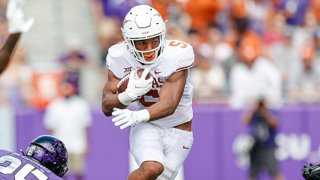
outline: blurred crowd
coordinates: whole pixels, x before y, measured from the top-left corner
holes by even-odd
[[[194,46],[196,64],[190,75],[195,90],[194,97],[194,103],[206,103],[230,106],[236,108],[242,108],[252,104],[260,97],[264,97],[272,107],[280,107],[285,104],[292,103],[320,103],[320,25],[320,1],[316,0],[90,0],[91,8],[87,10],[92,12],[97,28],[96,35],[99,46],[100,59],[92,59],[83,48],[81,38],[76,36],[65,39],[65,52],[61,52],[55,61],[62,67],[57,70],[46,70],[34,72],[33,68],[28,64],[28,48],[21,42],[18,48],[11,65],[0,79],[0,106],[8,103],[17,106],[29,106],[44,109],[50,101],[60,95],[58,84],[67,75],[75,85],[77,94],[82,96],[81,72],[88,67],[93,68],[92,63],[100,70],[105,69],[105,58],[111,45],[123,40],[120,27],[127,11],[136,4],[149,4],[156,8],[167,21],[167,39],[179,39],[187,42]],[[4,14],[7,0],[0,0],[0,44],[7,35],[7,26]],[[105,78],[102,70],[99,79]]]
[[[280,107],[287,103],[317,103],[320,99],[320,68],[319,64],[320,52],[320,1],[316,0],[206,0],[126,0],[119,1],[110,0],[94,0],[95,15],[99,29],[98,36],[102,52],[101,61],[104,65],[104,58],[110,45],[122,40],[120,27],[125,13],[132,6],[141,3],[148,3],[157,9],[167,21],[167,39],[181,39],[193,45],[196,57],[195,67],[191,73],[191,77],[195,90],[194,98],[196,103],[206,103],[225,104],[238,109],[252,103],[261,96],[265,97],[269,104],[274,107]]]

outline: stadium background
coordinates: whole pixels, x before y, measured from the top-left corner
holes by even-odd
[[[98,0],[27,0],[26,15],[35,17],[36,21],[32,30],[23,36],[18,52],[24,52],[21,56],[17,56],[13,60],[21,59],[26,60],[15,66],[11,65],[5,76],[0,78],[1,90],[0,140],[2,148],[17,151],[26,147],[27,143],[37,135],[47,133],[42,121],[43,113],[48,102],[60,95],[55,88],[64,65],[59,62],[60,56],[72,48],[77,47],[89,57],[89,63],[81,66],[80,93],[92,106],[92,112],[94,120],[90,130],[90,150],[87,161],[86,179],[125,179],[129,169],[128,142],[128,130],[121,131],[114,127],[109,118],[104,117],[100,109],[100,102],[102,87],[105,81],[104,62],[107,47],[121,39],[120,27],[119,23],[128,9],[138,3],[152,3],[168,20],[168,37],[181,39],[195,45],[196,59],[215,55],[208,53],[214,50],[202,45],[204,33],[200,30],[214,27],[219,30],[223,41],[229,42],[228,32],[232,30],[230,23],[229,15],[249,17],[255,20],[252,29],[258,32],[266,48],[280,37],[295,34],[292,29],[310,29],[303,21],[305,14],[313,9],[315,19],[314,31],[307,31],[311,35],[319,33],[319,4],[317,0],[296,1],[296,19],[285,21],[290,30],[282,30],[278,37],[268,37],[266,32],[275,36],[276,32],[270,33],[268,27],[274,19],[262,18],[261,14],[248,13],[249,5],[255,4],[256,10],[281,11],[281,5],[291,0],[234,0],[223,1],[215,0],[182,0],[178,1],[170,0],[157,1],[137,0],[108,1]],[[215,91],[217,95],[207,98],[204,102],[201,95],[195,97],[195,112],[194,125],[195,143],[192,151],[184,166],[184,180],[213,179],[247,179],[248,164],[247,148],[250,143],[246,128],[241,119],[246,108],[234,109],[227,103],[231,93],[228,88],[227,75],[222,87]],[[281,122],[277,142],[278,147],[277,156],[280,162],[280,169],[286,179],[302,179],[300,172],[303,164],[311,162],[320,162],[320,133],[318,129],[320,125],[320,112],[319,99],[297,101],[290,98],[289,93],[286,88],[283,92],[283,104],[274,111]],[[2,0],[0,4],[2,9],[1,36],[6,38],[4,12],[6,0]],[[195,12],[201,14],[198,18],[206,21],[192,26],[191,19]],[[19,78],[7,78],[21,74],[20,69],[29,69],[29,76],[23,76],[22,83]],[[213,3],[212,9],[207,11],[201,11],[202,5],[209,7]],[[223,57],[231,53],[226,49],[220,50]],[[319,62],[319,47],[316,47],[316,61]],[[31,88],[26,95],[20,92],[26,88]],[[191,8],[188,12],[181,7]],[[47,83],[41,83],[44,76]],[[195,36],[202,41],[194,41]]]

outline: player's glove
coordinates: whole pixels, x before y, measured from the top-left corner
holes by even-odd
[[[137,76],[137,72],[136,71],[132,71],[129,76],[129,80],[128,82],[127,89],[123,92],[118,95],[118,98],[121,103],[125,105],[129,105],[131,102],[135,101],[145,94],[150,91],[152,87],[152,83],[153,79],[152,78],[146,79],[146,77],[150,71],[147,67],[143,72],[140,78]]]
[[[141,122],[145,122],[150,120],[150,115],[147,109],[145,109],[138,111],[133,111],[126,109],[122,109],[114,108],[112,114],[114,117],[112,120],[113,123],[114,121],[115,126],[120,126],[120,129],[123,129],[130,126],[134,126],[139,123]]]
[[[317,165],[311,164],[307,165],[305,165],[302,170],[302,176],[307,180],[320,180],[320,164]]]
[[[27,32],[30,29],[34,22],[34,19],[32,18],[27,19],[29,20],[25,20],[24,14],[22,8],[23,4],[25,4],[25,0],[9,0],[8,3],[7,7],[6,16],[8,20],[8,23],[9,27],[8,31],[10,34]]]

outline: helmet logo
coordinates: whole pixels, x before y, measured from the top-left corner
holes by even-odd
[[[27,153],[28,156],[32,156],[36,148],[36,146],[32,145],[28,148]]]

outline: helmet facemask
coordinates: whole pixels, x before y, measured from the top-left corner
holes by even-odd
[[[31,142],[28,147],[24,155],[33,159],[37,161],[41,164],[49,169],[53,172],[58,176],[62,177],[68,170],[67,162],[68,160],[68,153],[63,143],[59,140],[51,136],[40,136]]]
[[[157,61],[159,57],[163,51],[165,43],[165,36],[166,30],[165,23],[162,19],[160,15],[156,10],[149,6],[145,5],[140,5],[131,9],[128,14],[127,14],[123,23],[122,32],[123,32],[123,36],[127,44],[128,49],[133,57],[141,63],[144,64],[151,64]],[[159,39],[159,45],[153,49],[143,50],[139,50],[136,48],[135,41],[141,41],[151,39],[156,37],[160,38]],[[151,60],[146,60],[143,55],[151,52],[155,52],[155,57]]]

